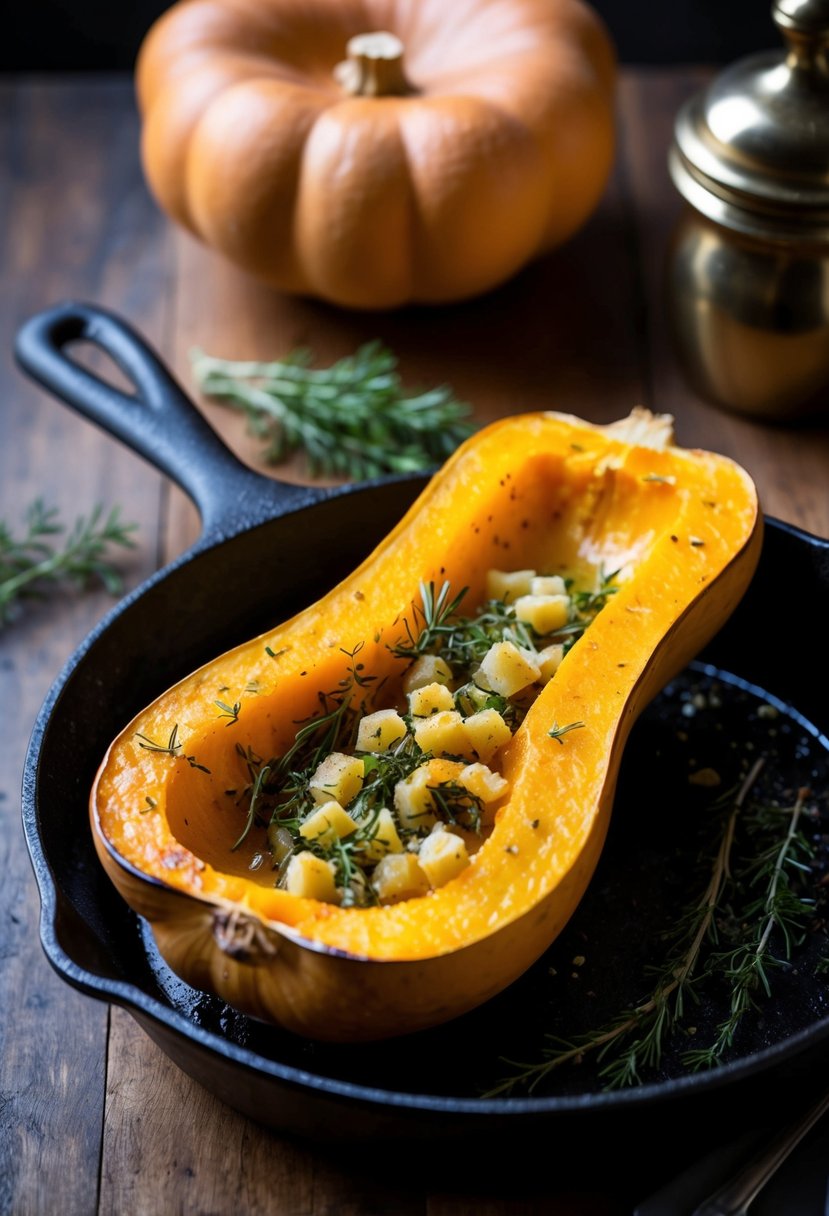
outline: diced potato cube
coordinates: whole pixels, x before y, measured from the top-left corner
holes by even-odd
[[[553,644],[539,651],[538,658],[538,663],[541,675],[541,682],[546,684],[555,674],[563,658],[564,649],[562,644]]]
[[[463,717],[456,710],[438,712],[427,718],[415,721],[413,725],[413,733],[418,746],[425,752],[430,752],[436,755],[465,755],[469,745],[468,737],[465,730]]]
[[[565,595],[535,595],[531,594],[517,598],[514,605],[516,617],[520,620],[531,625],[540,636],[552,633],[568,622],[570,599]]]
[[[442,887],[469,865],[469,858],[465,842],[458,836],[442,827],[435,829],[422,843],[418,858],[420,868],[426,875],[433,888]]]
[[[338,894],[335,883],[335,868],[333,864],[308,851],[303,851],[293,856],[287,866],[285,877],[285,889],[291,894],[330,903],[338,902]]]
[[[532,579],[536,576],[536,571],[528,569],[507,572],[491,568],[486,574],[486,594],[488,599],[500,600],[506,603],[511,603],[518,597],[529,593]]]
[[[416,717],[428,717],[440,711],[451,711],[454,707],[454,701],[452,693],[446,685],[436,682],[411,691],[408,696],[410,714]]]
[[[381,903],[395,903],[425,894],[430,888],[430,882],[413,852],[390,853],[379,861],[372,876],[372,885]]]
[[[448,685],[452,679],[452,671],[446,662],[438,656],[426,654],[418,657],[406,673],[402,681],[404,691],[408,693],[433,683]]]
[[[531,580],[530,589],[530,594],[537,595],[567,595],[567,586],[564,578],[559,575],[546,575],[542,576],[537,576]]]
[[[458,779],[462,786],[486,805],[497,800],[505,794],[509,788],[509,783],[503,776],[481,763],[474,763],[466,766],[460,773]]]
[[[399,853],[403,851],[403,845],[399,836],[394,818],[390,810],[384,806],[372,821],[372,835],[359,843],[360,855],[370,862],[378,862],[389,853]]]
[[[483,659],[480,670],[492,690],[504,696],[509,697],[538,680],[540,673],[539,668],[533,657],[509,640],[493,644]]]
[[[343,838],[356,831],[358,824],[338,802],[332,800],[323,804],[306,819],[299,828],[300,835],[308,841],[319,840],[321,844],[329,845],[339,838]]]
[[[409,830],[427,829],[433,826],[436,820],[431,790],[442,783],[455,781],[464,766],[461,762],[435,758],[418,767],[406,778],[396,784],[394,795],[394,803],[401,826]]]
[[[322,803],[333,800],[346,807],[356,796],[362,788],[364,777],[364,768],[362,759],[339,752],[332,752],[318,765],[309,782],[309,790],[315,802]]]
[[[512,735],[509,725],[497,710],[491,708],[478,711],[464,720],[464,727],[470,746],[470,751],[479,759],[485,763],[489,762],[500,748],[509,741]]]
[[[396,783],[394,793],[394,805],[402,828],[410,830],[417,830],[431,827],[436,821],[434,806],[429,787],[429,772],[427,766],[422,765],[406,778]]]
[[[384,709],[365,716],[359,723],[356,745],[356,750],[366,752],[386,752],[403,738],[407,732],[404,720],[394,709]]]

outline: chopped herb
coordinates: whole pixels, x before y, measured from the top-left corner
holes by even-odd
[[[139,746],[153,752],[182,758],[193,768],[209,774],[211,770],[196,761],[195,756],[181,754],[182,744],[177,740],[178,730],[178,724],[173,725],[167,744],[161,744],[136,731],[136,736],[139,740]]]
[[[548,735],[563,745],[563,736],[573,730],[583,728],[586,724],[582,721],[576,721],[560,727],[556,722],[548,732]]]

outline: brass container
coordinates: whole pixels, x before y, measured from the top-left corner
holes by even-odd
[[[778,0],[771,11],[785,42],[785,50],[751,56],[732,65],[683,107],[677,116],[669,163],[672,180],[688,204],[673,236],[667,259],[668,307],[678,355],[691,381],[702,395],[731,410],[772,420],[792,420],[829,412],[829,0]]]

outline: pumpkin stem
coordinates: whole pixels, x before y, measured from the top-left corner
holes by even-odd
[[[411,94],[415,91],[405,76],[403,69],[403,45],[399,38],[388,32],[373,32],[355,36],[349,40],[346,47],[347,59],[336,66],[334,70],[335,78],[344,90],[352,95],[374,97]]]

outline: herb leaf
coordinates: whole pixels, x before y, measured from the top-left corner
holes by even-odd
[[[363,480],[386,474],[422,471],[441,463],[472,431],[468,406],[456,400],[448,386],[409,394],[401,384],[394,355],[375,340],[360,347],[356,352],[325,368],[313,369],[308,351],[298,350],[274,362],[241,362],[218,359],[196,351],[192,356],[192,370],[201,391],[246,414],[250,432],[265,442],[264,460],[278,464],[298,451],[304,451],[311,476],[341,476]]]
[[[82,587],[97,579],[111,594],[118,594],[122,588],[121,576],[106,552],[110,546],[133,547],[132,533],[137,525],[123,522],[117,506],[105,517],[102,505],[97,505],[87,518],[79,517],[59,546],[54,540],[66,531],[59,519],[57,508],[47,506],[38,498],[26,511],[24,535],[15,538],[6,522],[0,520],[0,628],[8,624],[24,599],[45,595],[47,590],[66,582]]]

